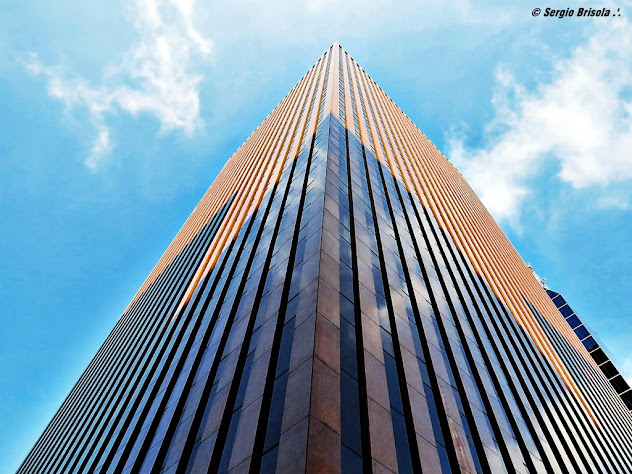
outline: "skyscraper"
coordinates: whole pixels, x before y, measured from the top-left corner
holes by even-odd
[[[333,44],[229,160],[175,238],[21,466],[20,473],[95,472],[130,473],[269,472],[561,472],[632,472],[632,415],[566,321],[457,170],[339,45]]]

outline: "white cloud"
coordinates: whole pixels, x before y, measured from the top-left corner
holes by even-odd
[[[123,111],[134,115],[146,113],[157,118],[161,124],[161,131],[180,129],[191,135],[200,123],[199,85],[203,76],[196,70],[194,60],[198,58],[208,59],[213,51],[213,42],[203,37],[193,25],[194,0],[135,0],[128,6],[128,14],[140,39],[123,56],[119,63],[105,68],[101,84],[95,85],[80,77],[68,77],[61,68],[43,65],[36,54],[31,55],[27,66],[34,74],[46,76],[49,95],[63,101],[68,110],[84,107],[88,110],[97,133],[91,150],[84,163],[95,171],[113,147],[107,122],[108,115],[117,111]]]
[[[614,19],[603,19],[600,25],[582,45],[575,48],[569,58],[558,62],[551,80],[536,87],[534,91],[526,91],[507,70],[499,69],[496,75],[497,83],[492,102],[496,118],[485,127],[482,148],[467,148],[462,136],[451,136],[448,156],[464,175],[496,218],[517,222],[522,207],[533,194],[531,179],[544,169],[558,168],[557,178],[576,190],[590,188],[599,206],[625,209],[629,207],[630,193],[620,191],[632,178],[632,25],[622,17]]]

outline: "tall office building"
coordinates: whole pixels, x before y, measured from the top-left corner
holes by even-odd
[[[20,473],[102,472],[106,473],[309,472],[632,473],[632,416],[619,396],[459,172],[340,46],[334,43],[229,160],[175,238],[22,465]]]

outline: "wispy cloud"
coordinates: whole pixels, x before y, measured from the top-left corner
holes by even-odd
[[[500,28],[519,16],[524,19],[521,9],[508,6],[504,3],[500,9],[492,4],[503,2],[494,1],[474,2],[470,0],[450,0],[442,2],[436,2],[428,0],[401,0],[396,2],[373,0],[309,0],[302,2],[283,0],[270,0],[266,2],[253,2],[249,0],[235,0],[214,5],[214,12],[220,17],[239,18],[241,29],[232,32],[242,37],[263,35],[268,39],[273,38],[285,41],[289,38],[294,42],[311,42],[317,38],[329,41],[353,36],[368,37],[374,36],[375,32],[386,31],[397,34],[453,25],[486,25],[490,28]]]
[[[535,194],[532,179],[544,170],[556,169],[558,181],[569,184],[575,190],[590,188],[594,193],[597,206],[628,209],[630,198],[629,186],[621,186],[632,181],[632,25],[622,17],[603,22],[584,43],[573,50],[569,58],[556,63],[551,80],[530,91],[520,84],[507,70],[499,68],[496,75],[496,86],[492,101],[496,117],[485,127],[483,143],[479,148],[466,147],[463,135],[453,134],[450,139],[449,157],[465,176],[495,217],[517,223],[524,204]]]
[[[153,116],[160,121],[162,131],[180,129],[191,135],[200,124],[199,84],[203,77],[195,66],[198,58],[209,59],[213,50],[213,42],[200,34],[193,24],[194,0],[135,0],[129,5],[128,15],[134,26],[139,39],[122,56],[118,64],[105,66],[100,84],[94,84],[82,77],[69,74],[60,67],[44,65],[35,53],[30,55],[27,66],[33,73],[46,77],[49,95],[63,101],[69,111],[81,108],[87,109],[96,130],[94,143],[84,163],[92,170],[96,170],[113,147],[108,121],[111,114],[122,111],[135,115],[145,113]]]

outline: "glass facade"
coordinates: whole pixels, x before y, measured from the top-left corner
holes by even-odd
[[[530,275],[530,271],[456,169],[340,46],[334,43],[229,160],[175,238],[19,469],[19,473],[66,472],[140,473],[261,472],[426,472],[431,473],[632,472],[632,416],[594,358],[595,350],[576,334],[581,324],[562,312]]]

